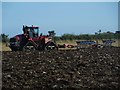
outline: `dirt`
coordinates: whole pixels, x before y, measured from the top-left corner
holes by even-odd
[[[102,49],[84,49],[69,51],[51,51],[53,52],[44,51],[38,52],[40,51],[28,52],[14,52],[6,51],[8,52],[3,52],[2,57],[2,90],[10,89],[17,90],[29,89],[34,90],[39,90],[62,89],[92,90],[120,90],[120,82],[119,84],[120,78],[120,57],[119,52],[120,54],[120,48],[104,48]]]

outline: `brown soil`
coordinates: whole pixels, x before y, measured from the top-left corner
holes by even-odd
[[[34,90],[41,90],[60,89],[69,89],[92,90],[99,90],[119,90],[120,88],[120,82],[119,84],[120,78],[120,57],[119,52],[120,54],[120,48],[104,48],[102,49],[83,49],[76,51],[60,51],[54,52],[56,51],[49,52],[45,51],[39,52],[40,51],[28,52],[13,52],[7,51],[9,52],[3,52],[2,63],[2,90],[10,89],[17,90],[29,89]]]

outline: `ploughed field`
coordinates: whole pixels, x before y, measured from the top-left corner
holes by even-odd
[[[54,51],[50,52],[46,51],[38,52],[40,51],[28,52],[13,52],[7,51],[9,52],[3,52],[2,57],[2,84],[3,90],[8,89],[12,89],[17,90],[22,89],[20,90],[27,89],[35,90],[48,89],[62,89],[60,88],[67,89],[79,89],[86,90],[90,89],[113,90],[120,90],[120,54],[120,48],[105,48],[101,49],[86,49],[63,51]]]

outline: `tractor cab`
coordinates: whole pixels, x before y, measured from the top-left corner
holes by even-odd
[[[37,38],[39,35],[39,27],[34,27],[33,25],[31,26],[33,27],[23,26],[23,31],[24,35],[28,38]]]

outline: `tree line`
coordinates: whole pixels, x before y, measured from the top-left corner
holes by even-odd
[[[55,36],[55,32],[54,31],[50,32],[49,33],[54,36],[54,40],[56,41],[63,40],[93,40],[100,39],[98,40],[109,39],[120,39],[120,31],[116,31],[115,33],[109,31],[107,32],[101,32],[101,31],[100,29],[97,33],[93,34],[82,34],[78,35],[72,34],[64,34],[60,36]],[[2,34],[0,36],[0,41],[5,43],[9,42],[9,37],[8,36],[10,35]]]
[[[7,35],[3,33],[3,34],[0,35],[0,42],[6,43],[9,42],[9,38],[7,37],[10,35]]]
[[[98,40],[109,39],[120,39],[120,32],[116,33],[118,32],[115,33],[111,32],[108,31],[108,32],[99,33],[101,32],[93,34],[82,34],[78,35],[72,34],[64,34],[61,36],[55,36],[55,40],[93,40],[100,39]]]

